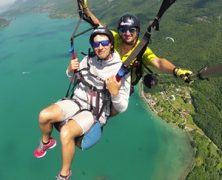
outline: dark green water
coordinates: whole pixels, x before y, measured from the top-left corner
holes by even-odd
[[[0,135],[1,139],[0,152],[1,157],[0,164],[0,180],[54,180],[61,167],[60,148],[58,132],[54,131],[53,136],[58,140],[58,145],[55,149],[48,151],[47,156],[41,159],[34,159],[33,152],[38,145],[40,138],[40,131],[38,125],[38,114],[41,109],[60,98],[64,96],[68,85],[68,81],[65,74],[65,70],[70,58],[70,54],[68,54],[69,44],[69,38],[72,32],[75,20],[65,19],[61,19],[53,20],[48,18],[46,14],[28,14],[17,17],[8,27],[0,30],[0,102],[1,128]],[[77,150],[76,155],[72,167],[73,174],[72,179],[77,180],[174,180],[178,179],[191,161],[192,151],[187,138],[185,134],[171,127],[152,114],[137,93],[131,97],[128,111],[110,120],[105,129],[102,140],[96,146],[89,150],[84,152]],[[76,40],[75,47],[78,57],[82,58],[81,51],[87,52],[88,48],[88,34]],[[88,28],[87,24],[82,23],[81,28]]]

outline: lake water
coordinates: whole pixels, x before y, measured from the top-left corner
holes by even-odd
[[[38,125],[38,114],[41,109],[47,106],[65,95],[68,85],[68,80],[65,74],[65,70],[71,57],[68,52],[69,46],[69,41],[76,19],[49,19],[47,14],[27,14],[17,16],[7,28],[0,29],[0,101],[1,127],[0,136],[1,140],[0,151],[1,158],[0,163],[0,179],[5,180],[53,180],[60,170],[61,166],[59,135],[57,131],[53,131],[53,136],[58,140],[57,147],[52,150],[49,150],[47,156],[41,159],[35,159],[33,155],[34,149],[38,146],[40,138],[40,131]],[[191,162],[192,154],[192,150],[186,135],[177,129],[173,128],[157,117],[150,111],[139,96],[138,88],[131,98],[128,110],[124,113],[110,120],[104,131],[102,139],[96,146],[89,150],[85,151],[77,150],[72,166],[73,175],[71,179],[80,180],[178,180]],[[88,40],[89,34],[85,34],[75,40],[75,48],[78,58],[82,58],[81,52],[87,52],[89,47]],[[80,29],[85,29],[89,27],[86,23],[82,23]]]

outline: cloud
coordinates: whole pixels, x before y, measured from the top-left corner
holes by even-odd
[[[0,7],[7,7],[14,3],[16,0],[0,0]]]

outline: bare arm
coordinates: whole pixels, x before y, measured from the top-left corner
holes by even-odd
[[[100,21],[93,13],[89,8],[87,5],[86,1],[84,0],[80,0],[80,3],[83,9],[84,13],[86,13],[87,16],[92,20],[94,24],[99,26],[103,26]]]
[[[164,58],[157,58],[153,60],[152,59],[151,64],[160,71],[168,73],[173,73],[173,69],[174,70],[176,66],[166,59]]]
[[[188,83],[192,83],[193,82],[191,78],[190,77],[191,73],[192,75],[192,71],[185,69],[178,68],[173,64],[169,61],[163,58],[157,58],[152,61],[151,60],[151,64],[159,70],[163,72],[170,73],[172,73],[174,76],[179,77],[183,80]]]

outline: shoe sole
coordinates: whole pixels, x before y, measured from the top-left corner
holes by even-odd
[[[39,159],[40,158],[44,157],[46,155],[47,151],[45,151],[45,153],[43,155],[39,156],[34,155],[35,157]]]
[[[56,140],[54,144],[54,145],[46,149],[51,149],[55,147],[57,145],[56,142]]]

